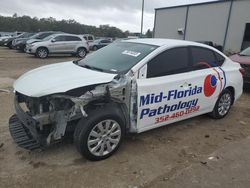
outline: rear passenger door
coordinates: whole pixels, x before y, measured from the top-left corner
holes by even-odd
[[[79,46],[82,41],[79,37],[74,36],[66,36],[66,39],[65,52],[76,52],[78,44]]]
[[[190,49],[191,57],[193,78],[196,80],[196,84],[202,86],[203,88],[203,95],[200,96],[200,110],[204,112],[210,112],[212,111],[217,100],[221,92],[224,88],[225,84],[225,77],[224,72],[221,66],[225,60],[223,56],[222,56],[216,52],[207,48],[206,48],[194,46],[189,48]]]

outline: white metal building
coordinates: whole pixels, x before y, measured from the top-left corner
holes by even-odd
[[[237,52],[245,48],[250,45],[250,0],[221,0],[219,1],[209,2],[194,4],[160,8],[155,9],[154,33],[154,37],[159,38],[167,38],[188,40],[195,41],[211,41],[224,47],[224,51],[230,51]]]

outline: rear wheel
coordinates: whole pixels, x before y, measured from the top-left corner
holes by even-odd
[[[225,117],[229,112],[233,102],[233,96],[231,92],[227,89],[225,89],[220,95],[217,101],[213,110],[210,115],[214,118],[216,119],[220,119]]]
[[[125,129],[124,121],[121,114],[120,115],[119,110],[115,110],[111,108],[107,107],[102,109],[98,109],[88,113],[88,117],[80,120],[75,130],[74,137],[74,141],[79,152],[88,159],[95,161],[105,159],[111,156],[115,152],[116,152],[120,145],[122,141],[124,135]]]
[[[97,46],[93,46],[93,51],[97,51],[98,49],[98,47]]]
[[[36,56],[43,59],[47,57],[48,57],[48,50],[46,48],[40,47],[42,48],[38,48],[36,52]]]

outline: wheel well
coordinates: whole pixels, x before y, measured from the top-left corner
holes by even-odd
[[[227,89],[231,92],[233,97],[232,101],[232,105],[234,103],[235,99],[235,89],[231,86],[230,86],[225,89]]]
[[[84,47],[78,47],[77,49],[77,53],[79,49],[84,49],[87,53],[87,49]]]
[[[99,100],[93,101],[87,105],[84,109],[85,109],[88,115],[88,111],[93,110],[97,108],[103,108],[108,106],[109,107],[114,108],[112,109],[116,108],[119,109],[120,112],[123,116],[126,127],[126,129],[128,129],[130,125],[129,120],[130,122],[129,112],[125,104],[121,103],[119,103],[111,101],[110,102],[103,100]]]

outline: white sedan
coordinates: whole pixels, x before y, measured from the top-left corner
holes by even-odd
[[[225,117],[233,104],[242,94],[243,82],[242,75],[244,71],[239,64],[232,61],[218,50],[203,44],[193,42],[162,39],[133,39],[114,43],[93,53],[81,60],[55,64],[38,68],[23,75],[14,83],[15,95],[15,104],[16,114],[11,117],[9,121],[11,135],[19,146],[30,150],[48,146],[64,138],[66,133],[74,135],[74,141],[79,152],[91,160],[100,160],[111,156],[118,148],[122,140],[127,133],[138,133],[196,116],[203,114],[208,114],[217,119]],[[26,103],[26,111],[21,107],[20,103]]]

